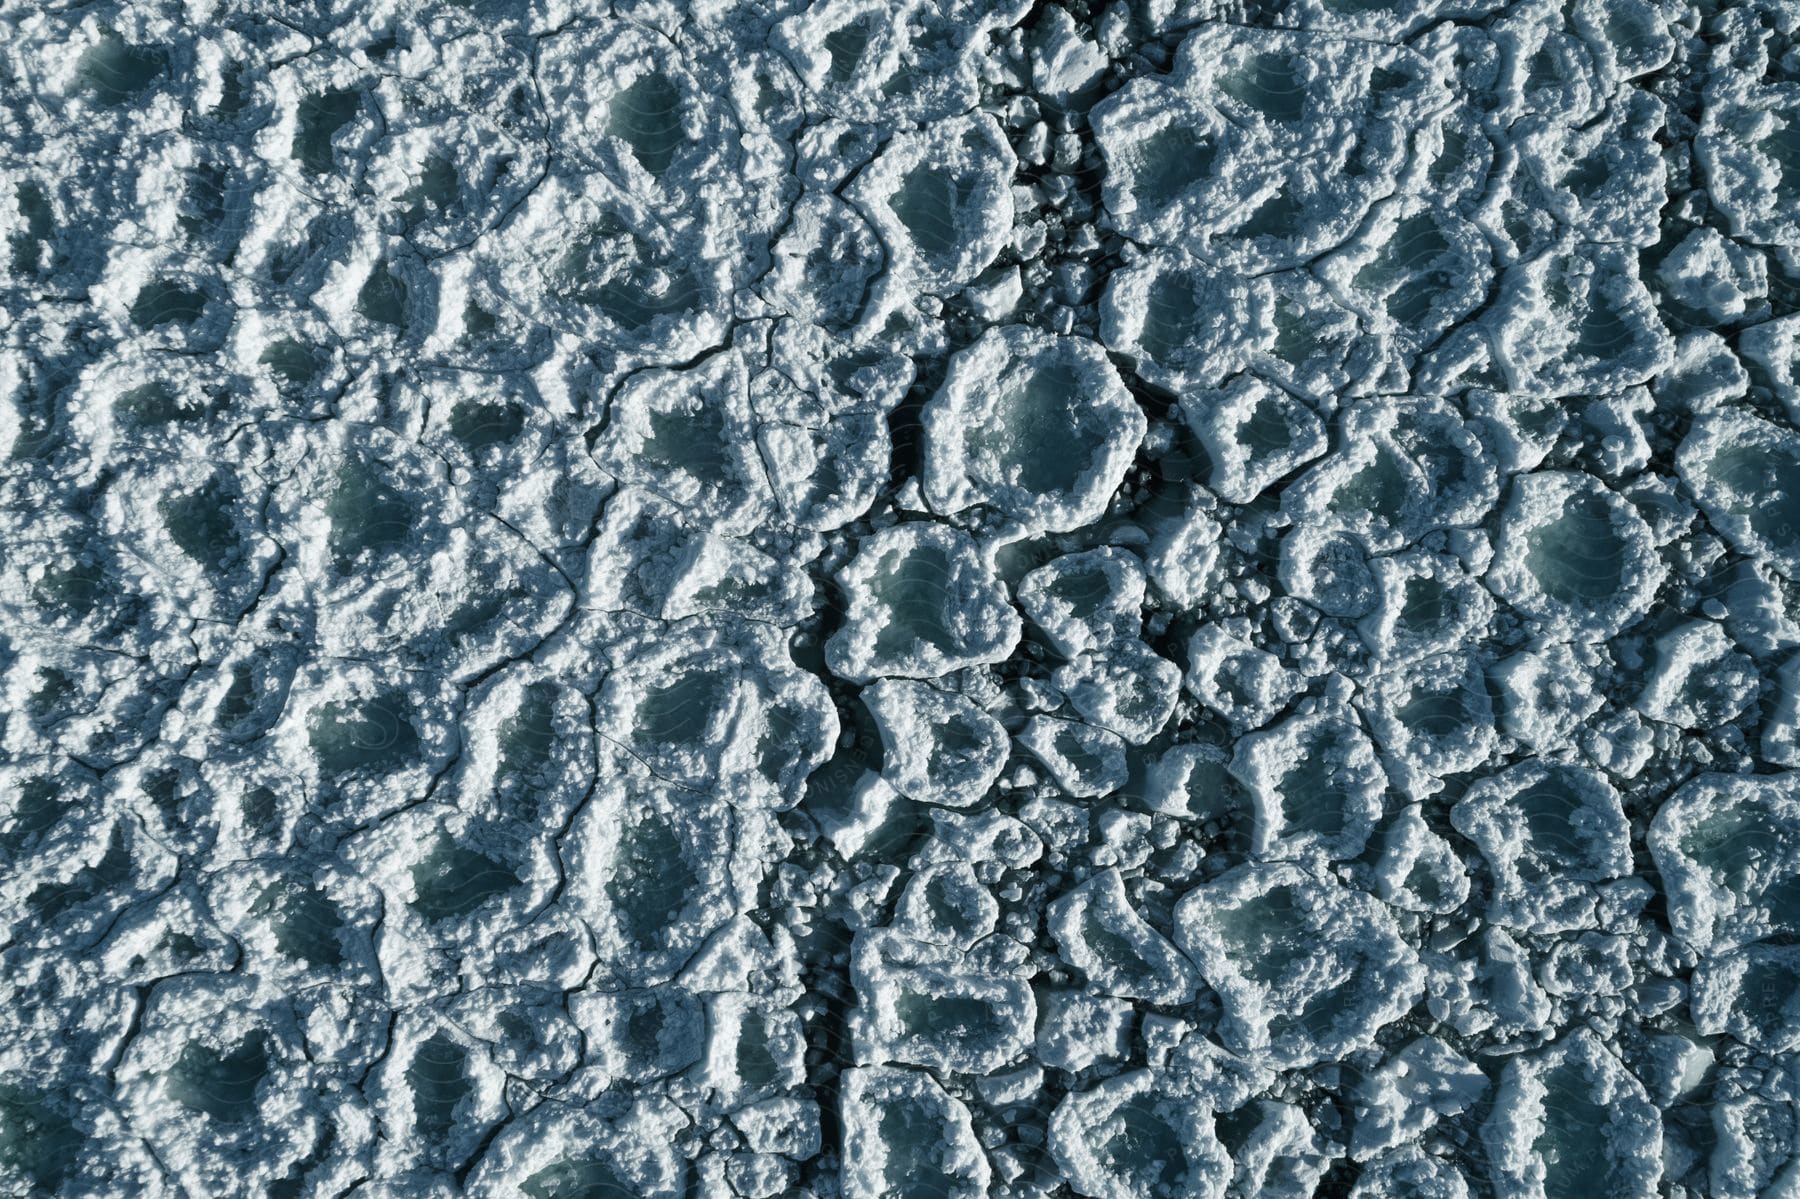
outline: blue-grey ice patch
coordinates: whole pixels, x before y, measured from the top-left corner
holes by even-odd
[[[846,1164],[842,1183],[844,1195],[860,1199],[876,1199],[902,1189],[919,1188],[956,1199],[977,1199],[986,1194],[992,1170],[976,1136],[968,1107],[944,1090],[931,1074],[889,1066],[855,1066],[842,1074],[842,1132]]]
[[[1329,701],[1298,713],[1277,724],[1239,739],[1230,770],[1254,803],[1254,852],[1265,860],[1317,856],[1332,860],[1353,858],[1361,853],[1384,810],[1389,782],[1368,735],[1352,709]]]
[[[1036,758],[1063,791],[1078,798],[1102,796],[1119,790],[1127,781],[1128,771],[1124,740],[1114,733],[1078,720],[1035,715],[1016,739]]]
[[[1244,373],[1222,388],[1185,390],[1182,414],[1211,459],[1208,485],[1225,501],[1241,504],[1252,502],[1278,480],[1293,473],[1300,466],[1324,455],[1328,448],[1324,424],[1311,406],[1281,388]]]
[[[1222,625],[1206,625],[1195,631],[1189,646],[1185,685],[1205,707],[1230,723],[1234,729],[1249,730],[1263,727],[1283,711],[1306,686],[1303,676],[1284,664],[1279,656],[1234,636]]]
[[[932,291],[955,290],[972,282],[997,257],[1012,228],[1013,204],[1009,181],[1016,165],[1010,145],[992,117],[977,112],[894,135],[872,162],[855,175],[844,193],[865,215],[882,241],[891,271],[911,286]]]
[[[1222,1194],[1231,1172],[1231,1162],[1215,1134],[1213,1112],[1203,1096],[1185,1092],[1179,1081],[1166,1079],[1147,1069],[1115,1074],[1090,1089],[1066,1096],[1050,1119],[1051,1150],[1063,1172],[1080,1193],[1096,1199],[1124,1199],[1146,1193],[1181,1199],[1198,1199]]]
[[[1711,953],[1789,934],[1789,929],[1800,928],[1800,832],[1795,825],[1795,776],[1781,773],[1761,776],[1700,775],[1674,792],[1657,812],[1647,839],[1666,884],[1673,933],[1701,953]]]
[[[1073,710],[1089,723],[1114,734],[1134,745],[1151,741],[1165,726],[1176,704],[1182,674],[1178,666],[1157,654],[1140,639],[1122,639],[1083,654],[1052,672],[1051,683],[1066,696]]]
[[[1720,624],[1704,620],[1687,623],[1662,635],[1655,641],[1654,664],[1636,706],[1649,719],[1685,727],[1712,727],[1735,720],[1757,697],[1761,684],[1752,660],[1738,649]]]
[[[1486,918],[1497,924],[1521,930],[1557,931],[1590,927],[1603,896],[1602,885],[1631,872],[1630,832],[1616,791],[1599,771],[1553,761],[1529,760],[1482,781],[1459,800],[1449,815],[1457,831],[1477,846],[1493,877]]]
[[[1108,349],[1137,358],[1137,374],[1147,382],[1179,392],[1192,388],[1218,387],[1232,375],[1257,362],[1276,337],[1274,293],[1267,278],[1217,268],[1175,247],[1139,252],[1127,246],[1124,265],[1110,276],[1101,305],[1101,332]]]
[[[1494,664],[1489,671],[1501,731],[1537,753],[1549,754],[1570,744],[1589,718],[1605,705],[1593,682],[1599,662],[1594,652],[1577,643],[1553,642],[1534,649],[1525,649]]]
[[[1707,1098],[1718,1140],[1706,1163],[1705,1178],[1716,1194],[1728,1196],[1751,1195],[1784,1184],[1792,1174],[1796,1146],[1791,1114],[1794,1091],[1791,1077],[1781,1073],[1729,1067],[1721,1071]]]
[[[1376,607],[1357,624],[1371,654],[1393,664],[1452,650],[1476,641],[1493,617],[1494,599],[1470,573],[1461,557],[1417,549],[1378,558],[1370,564],[1377,591]]]
[[[769,483],[756,446],[754,417],[749,406],[747,368],[740,356],[729,351],[712,356],[699,367],[688,370],[650,370],[631,375],[611,398],[607,419],[593,447],[596,462],[622,482],[642,487],[724,533],[747,532],[771,516]]]
[[[1467,868],[1448,838],[1433,829],[1424,821],[1422,804],[1412,804],[1395,815],[1384,830],[1380,856],[1374,864],[1375,890],[1384,900],[1397,909],[1446,915],[1461,908],[1468,898],[1471,886]]]
[[[980,505],[1033,531],[1062,532],[1094,521],[1118,488],[1147,424],[1100,347],[1091,341],[1051,336],[1021,325],[991,331],[950,361],[942,389],[922,410],[925,461],[921,484],[934,511],[951,516]]]
[[[1361,709],[1378,746],[1389,781],[1409,795],[1423,795],[1436,791],[1439,778],[1466,773],[1487,759],[1493,749],[1495,723],[1482,663],[1471,656],[1453,652],[1425,658],[1386,670],[1368,683]]]
[[[1176,940],[1224,1006],[1219,1035],[1228,1049],[1277,1068],[1294,1068],[1339,1058],[1373,1041],[1382,1027],[1402,1017],[1422,997],[1423,975],[1415,950],[1402,940],[1392,915],[1372,895],[1345,887],[1297,864],[1244,865],[1189,893],[1174,909]]]
[[[1800,438],[1785,421],[1777,424],[1741,407],[1721,407],[1697,418],[1679,447],[1677,464],[1696,501],[1725,537],[1741,550],[1788,577],[1800,572],[1800,497],[1793,476],[1794,463],[1800,463]]]
[[[588,550],[583,606],[603,611],[674,621],[702,614],[734,614],[779,625],[796,624],[811,612],[811,586],[803,573],[739,538],[718,535],[717,526],[695,520],[688,509],[654,492],[626,486],[614,493]]]
[[[1800,182],[1791,159],[1795,97],[1794,83],[1771,69],[1778,56],[1786,53],[1792,33],[1786,18],[1778,18],[1781,36],[1767,41],[1760,30],[1767,10],[1757,3],[1721,17],[1719,37],[1711,49],[1694,148],[1715,204],[1729,222],[1729,233],[1752,244],[1792,249],[1800,239],[1794,208]]]
[[[1505,1068],[1492,1113],[1481,1129],[1493,1187],[1511,1193],[1568,1194],[1587,1193],[1635,1197],[1656,1195],[1662,1155],[1662,1120],[1643,1087],[1611,1049],[1589,1029],[1577,1029],[1547,1048],[1514,1058]]]
[[[1473,1107],[1490,1088],[1484,1072],[1437,1037],[1424,1036],[1401,1047],[1365,1077],[1356,1090],[1351,1155],[1363,1161],[1416,1140],[1443,1117],[1454,1117]]]
[[[1091,985],[1103,993],[1165,1005],[1187,1003],[1197,994],[1198,980],[1190,963],[1160,934],[1133,911],[1118,870],[1112,869],[1098,874],[1048,906],[1048,921],[1063,959],[1084,974]]]
[[[598,976],[634,986],[666,982],[735,911],[730,856],[733,839],[733,815],[722,803],[682,804],[682,790],[628,773],[594,796],[577,816],[564,850],[568,903],[590,929]]]
[[[1444,1160],[1413,1147],[1404,1147],[1378,1155],[1362,1166],[1350,1194],[1353,1199],[1396,1199],[1401,1195],[1412,1199],[1469,1199],[1469,1184],[1462,1173]]]
[[[490,1196],[620,1191],[658,1199],[678,1194],[678,1160],[672,1149],[672,1136],[689,1125],[680,1108],[663,1099],[650,1097],[612,1112],[596,1112],[558,1105],[541,1105],[527,1118],[510,1124],[497,1135],[467,1184],[471,1195]]]
[[[608,674],[598,689],[595,731],[625,770],[639,766],[660,783],[703,792],[742,807],[787,808],[797,801],[796,787],[822,763],[838,732],[838,716],[819,677],[795,667],[776,631],[752,620],[678,624],[634,640],[620,665]]]
[[[988,567],[975,540],[966,533],[934,521],[899,524],[865,540],[837,579],[846,597],[842,628],[830,638],[826,652],[834,674],[861,682],[878,677],[935,678],[966,667],[1003,660],[1018,641],[1020,622],[1003,589]]]
[[[1435,344],[1483,303],[1494,278],[1492,250],[1478,225],[1431,197],[1405,195],[1379,203],[1357,234],[1321,262],[1317,270],[1339,303],[1360,320],[1366,334],[1387,345],[1401,371],[1416,353]]]
[[[1221,749],[1197,742],[1173,746],[1149,762],[1145,770],[1144,790],[1137,800],[1152,812],[1178,819],[1212,822],[1211,833],[1238,820],[1246,834],[1250,824],[1250,801],[1229,771],[1229,758]]]
[[[989,41],[1018,20],[1017,5],[971,5],[880,4],[867,0],[829,0],[798,8],[774,25],[773,43],[787,59],[804,88],[826,112],[848,121],[879,124],[890,121],[923,123],[967,113],[977,105],[982,95],[979,76]]]
[[[1134,239],[1158,245],[1190,244],[1233,265],[1258,268],[1294,266],[1347,239],[1375,201],[1392,191],[1407,163],[1410,144],[1451,101],[1433,61],[1406,49],[1333,36],[1203,22],[1182,41],[1172,72],[1165,78],[1135,80],[1094,110],[1094,130],[1110,171],[1104,189],[1108,209]]]
[[[1560,471],[1543,471],[1516,477],[1500,519],[1499,535],[1485,581],[1498,597],[1539,626],[1546,635],[1569,640],[1610,635],[1642,615],[1655,596],[1666,568],[1654,551],[1651,531],[1637,508],[1589,474]]]
[[[958,946],[915,941],[896,931],[883,930],[860,933],[853,949],[851,979],[859,1001],[850,1022],[858,1060],[869,1064],[888,1062],[969,1075],[989,1074],[1020,1059],[1029,1045],[1036,1016],[1036,1000],[1028,982],[1016,973],[993,973],[978,960],[969,961]]]
[[[1060,654],[1070,659],[1137,635],[1141,629],[1146,584],[1144,564],[1136,554],[1109,547],[1058,557],[1021,577],[1015,592],[1020,606]]]
[[[1006,729],[999,721],[965,697],[918,682],[884,678],[863,690],[860,698],[878,724],[883,750],[882,774],[901,793],[917,801],[961,808],[974,805],[987,795],[1005,767],[1010,743]]]
[[[1715,230],[1702,227],[1687,235],[1660,264],[1659,277],[1669,301],[1688,309],[1707,324],[1720,324],[1755,315],[1767,315],[1762,303],[1767,295],[1767,260],[1760,252],[1734,243]],[[1784,343],[1795,323],[1789,317],[1756,325],[1742,333],[1741,349],[1745,356],[1772,369],[1769,351]]]
[[[724,331],[723,313],[729,265],[717,251],[708,254],[705,232],[690,218],[669,215],[596,174],[550,173],[534,188],[479,256],[467,264],[461,334],[469,337],[469,322],[498,334],[516,322],[521,336],[534,327],[528,314],[515,311],[512,295],[543,294],[550,331],[607,347],[628,361],[680,362],[710,347]]]
[[[1794,996],[1800,984],[1800,947],[1763,943],[1710,956],[1697,967],[1693,981],[1692,1012],[1697,1030],[1708,1035],[1726,1034],[1754,1049],[1786,1054],[1800,1044],[1800,1010],[1796,1009]]]

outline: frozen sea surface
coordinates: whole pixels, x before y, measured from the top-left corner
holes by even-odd
[[[1800,7],[1765,0],[0,0],[0,1196],[491,1199],[1789,1199],[1800,1194]]]

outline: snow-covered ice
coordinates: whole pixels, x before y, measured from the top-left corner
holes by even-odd
[[[0,1195],[750,1199],[1777,1199],[1800,1194],[1800,21],[1792,0],[310,0],[0,1],[0,1191]]]

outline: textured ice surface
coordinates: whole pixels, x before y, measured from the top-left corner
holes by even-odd
[[[0,1195],[590,1199],[1791,1199],[1800,1193],[1800,8],[1767,0],[0,0]]]

